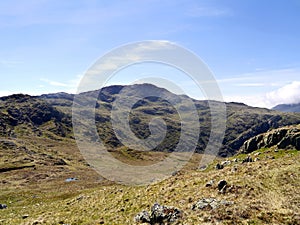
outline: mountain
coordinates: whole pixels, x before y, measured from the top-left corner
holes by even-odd
[[[87,110],[90,106],[95,106],[95,120],[98,133],[100,138],[107,148],[113,151],[122,148],[122,144],[116,134],[110,117],[115,100],[121,96],[121,92],[126,90],[128,96],[134,96],[141,93],[146,94],[153,93],[161,97],[148,96],[135,102],[129,115],[129,122],[132,132],[139,138],[144,140],[152,135],[149,126],[149,122],[155,117],[160,117],[165,121],[167,129],[166,135],[162,142],[154,148],[154,151],[165,152],[172,152],[176,147],[180,138],[180,132],[182,128],[180,118],[176,109],[180,108],[184,113],[183,117],[190,118],[188,102],[191,101],[196,107],[199,116],[200,128],[200,135],[196,148],[196,152],[203,152],[209,140],[211,129],[211,118],[209,105],[215,101],[206,101],[195,100],[183,95],[177,95],[165,89],[149,84],[135,84],[137,85],[126,86],[116,85],[102,88],[101,90],[91,91],[76,95],[64,93],[48,94],[39,96],[19,95],[14,95],[0,98],[0,136],[13,137],[33,136],[46,137],[55,140],[62,140],[63,138],[74,139],[74,135],[72,129],[72,109],[74,97],[82,107],[77,113],[88,113]],[[300,114],[279,112],[274,110],[252,107],[239,103],[226,103],[226,115],[227,119],[225,137],[223,141],[223,145],[218,154],[224,156],[234,155],[238,151],[245,141],[255,136],[274,128],[300,123]],[[199,129],[191,123],[189,136],[184,146],[188,146],[196,134],[192,131]],[[83,128],[88,132],[90,127],[86,124],[82,124]],[[122,135],[126,133],[121,127],[118,132]],[[161,131],[162,125],[157,123],[156,128]],[[160,139],[159,134],[153,138]],[[127,97],[121,101],[129,101]]]
[[[197,151],[201,153],[207,144],[211,130],[211,114],[208,104],[220,104],[213,101],[200,101],[191,99],[186,96],[176,95],[162,88],[147,84],[127,86],[114,86],[106,87],[101,90],[82,93],[78,95],[59,93],[32,96],[19,94],[0,98],[0,224],[136,224],[133,218],[140,218],[143,222],[160,218],[161,213],[170,220],[175,220],[174,224],[299,224],[300,169],[299,132],[300,113],[286,113],[273,110],[252,107],[239,103],[226,103],[226,114],[227,118],[225,136],[219,155],[232,157],[223,158],[218,157],[206,167],[198,167],[203,154],[194,154],[186,165],[179,171],[174,171],[168,179],[143,186],[123,185],[107,180],[95,171],[82,155],[74,139],[72,111],[74,115],[91,115],[91,120],[96,122],[97,133],[110,152],[116,159],[133,166],[153,165],[167,158],[178,142],[182,128],[181,119],[187,119],[188,130],[191,140],[196,136],[196,126],[188,120],[191,116],[187,102],[192,101],[199,116],[200,126],[200,135],[197,145]],[[150,95],[135,102],[128,117],[132,132],[141,139],[154,136],[152,140],[160,139],[161,135],[155,136],[155,130],[160,132],[166,126],[166,136],[153,151],[141,151],[123,146],[119,139],[124,133],[123,127],[111,123],[111,114],[115,108],[115,104],[125,91],[127,95],[120,102],[130,107],[130,98],[142,93],[148,94],[155,93],[156,97]],[[79,116],[79,123],[83,136],[93,123],[81,121]],[[154,123],[158,117],[165,121],[165,126],[161,123]],[[177,108],[184,112],[180,117],[177,112]],[[119,173],[122,168],[117,168],[114,172]],[[179,164],[182,158],[175,158]],[[95,141],[92,134],[90,142]],[[95,110],[95,114],[91,114],[91,109]],[[117,116],[123,117],[122,111]]]
[[[274,107],[271,109],[283,112],[300,112],[300,103],[296,104],[281,104]]]

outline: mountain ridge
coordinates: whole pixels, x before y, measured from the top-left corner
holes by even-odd
[[[13,135],[21,136],[25,134],[29,135],[39,135],[58,139],[67,137],[68,138],[74,139],[72,128],[72,109],[74,97],[78,95],[60,92],[60,93],[45,94],[38,96],[33,96],[17,94],[0,98],[0,115],[1,113],[0,125],[2,131],[1,135],[8,136]],[[178,107],[184,108],[186,98],[193,101],[196,107],[199,116],[201,128],[200,135],[196,149],[197,152],[203,152],[208,142],[211,130],[209,100],[195,100],[187,96],[177,95],[163,88],[157,87],[151,84],[137,84],[128,86],[120,85],[116,85],[105,87],[100,90],[96,90],[82,93],[79,94],[83,103],[93,101],[95,101],[95,117],[98,134],[105,145],[110,149],[114,149],[122,147],[122,145],[114,133],[110,119],[110,115],[113,103],[121,91],[124,87],[129,88],[129,92],[134,95],[138,90],[151,93],[160,93],[169,98],[174,98]],[[300,123],[300,114],[294,113],[285,113],[262,108],[248,106],[242,103],[231,103],[225,103],[227,116],[225,136],[222,149],[221,148],[218,155],[225,156],[235,155],[238,151],[245,141],[259,134],[278,127]],[[150,135],[149,124],[151,118],[158,116],[162,117],[167,123],[168,130],[164,141],[153,151],[173,151],[179,139],[181,126],[178,122],[180,119],[174,107],[167,101],[163,99],[149,96],[137,102],[132,110],[130,117],[130,125],[136,136],[140,138],[144,139]],[[21,127],[26,129],[21,132]]]
[[[272,108],[274,110],[275,110],[283,112],[300,112],[300,103],[296,103],[292,104],[280,104]]]

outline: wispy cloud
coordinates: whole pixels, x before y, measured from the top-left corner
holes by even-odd
[[[243,87],[261,87],[267,85],[264,83],[238,83],[240,84],[235,84],[236,86]]]
[[[45,78],[41,78],[40,80],[48,85],[58,88],[57,92],[58,91],[64,91],[70,93],[75,93],[78,86],[83,76],[83,74],[78,74],[78,75],[74,77],[74,79],[69,80],[65,82],[56,81]],[[40,85],[40,87],[45,87],[45,85]]]
[[[54,81],[47,79],[41,78],[43,79],[39,79],[42,81],[47,83],[52,86],[61,87],[68,87],[69,85],[65,83]]]
[[[24,63],[22,61],[12,60],[0,60],[0,65],[5,66],[11,67],[12,66],[18,65]]]
[[[209,6],[197,6],[199,7],[194,7],[189,9],[186,14],[187,16],[194,17],[221,17],[231,15],[231,11],[228,9],[220,8]]]
[[[171,49],[176,48],[173,42],[162,40],[156,40],[154,41],[147,41],[138,43],[134,43],[122,46],[112,51],[105,55],[92,67],[86,72],[83,78],[80,86],[78,92],[82,92],[92,90],[96,90],[102,87],[98,85],[105,84],[107,81],[107,77],[114,74],[117,70],[130,65],[141,62],[157,60],[157,58],[161,53],[161,55],[168,54],[164,52],[167,49]]]
[[[300,75],[300,68],[287,68],[289,69],[271,70],[261,70],[251,73],[243,74],[239,76],[231,77],[217,80],[220,86],[224,95],[224,99],[227,101],[233,101],[242,102],[252,106],[265,107],[270,108],[275,106],[279,104],[283,104],[300,103],[300,83],[299,79]]]

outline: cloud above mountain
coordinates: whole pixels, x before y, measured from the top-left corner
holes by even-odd
[[[270,105],[287,104],[299,103],[300,101],[300,81],[294,81],[290,83],[286,85],[285,85],[274,91],[267,93],[265,99],[267,104]]]

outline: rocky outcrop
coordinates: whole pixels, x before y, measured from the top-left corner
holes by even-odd
[[[143,211],[139,213],[135,216],[134,221],[137,223],[156,224],[169,224],[175,222],[182,217],[182,211],[174,207],[166,206],[161,205],[157,203],[155,203],[151,208],[151,213],[146,212],[148,211]]]
[[[218,200],[214,198],[204,198],[193,204],[192,209],[193,210],[212,210],[216,209],[221,206],[226,206],[234,204],[233,202],[224,200]]]
[[[300,150],[300,125],[296,125],[298,126],[292,126],[276,129],[266,133],[258,135],[244,142],[243,147],[242,145],[241,152],[244,153],[250,153],[261,148],[267,148],[275,146],[279,148],[279,149],[296,148],[294,149]]]

